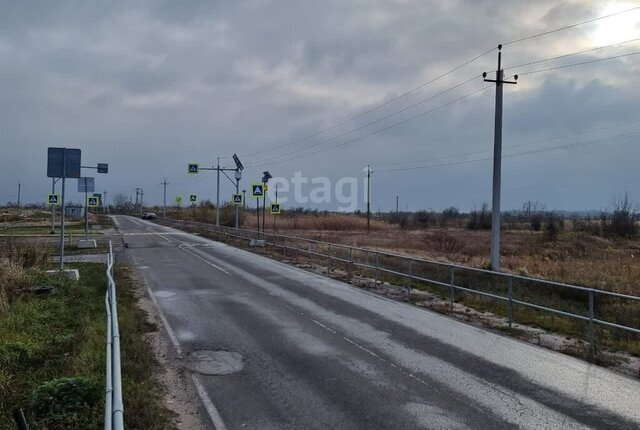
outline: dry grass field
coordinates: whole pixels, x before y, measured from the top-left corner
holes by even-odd
[[[640,295],[640,239],[617,239],[595,236],[588,233],[573,231],[569,228],[553,240],[548,240],[544,232],[521,229],[504,230],[502,234],[502,269],[507,272],[635,295]],[[372,220],[370,233],[366,232],[366,218],[344,214],[332,214],[325,216],[302,215],[295,217],[278,217],[275,224],[277,233],[409,255],[437,261],[450,262],[480,268],[489,268],[490,232],[486,230],[468,230],[464,226],[417,228],[404,229],[399,226],[382,221]],[[255,216],[245,217],[244,228],[256,228]],[[273,232],[273,217],[268,214],[265,222],[266,232]]]

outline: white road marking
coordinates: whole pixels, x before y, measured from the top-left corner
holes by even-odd
[[[172,243],[172,240],[166,237],[162,234],[158,233],[153,233],[156,235],[166,241]]]
[[[313,322],[327,330],[333,334],[334,334],[338,333],[336,331],[332,329],[320,322],[312,318],[311,317],[311,321],[313,321]]]
[[[213,403],[207,393],[204,387],[197,376],[193,373],[191,376],[197,391],[205,407],[210,418],[213,423],[216,430],[225,430],[227,429],[218,410]]]
[[[343,339],[359,348],[360,349],[381,360],[386,361],[381,357],[377,354],[369,349],[350,339],[343,335]]]
[[[183,250],[184,251],[200,260],[211,267],[212,267],[228,275],[232,275],[231,272],[230,272],[223,268],[211,262],[197,254],[193,252],[182,246],[177,247]]]

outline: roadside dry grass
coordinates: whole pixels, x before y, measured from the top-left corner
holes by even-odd
[[[564,232],[554,241],[546,240],[543,232],[535,232],[527,230],[507,230],[502,232],[502,267],[504,271],[526,276],[536,277],[627,294],[640,295],[640,239],[609,239],[578,232]],[[459,227],[416,229],[405,229],[379,221],[372,222],[372,233],[366,234],[366,219],[347,215],[332,215],[317,218],[306,215],[297,220],[285,218],[277,220],[276,229],[277,233],[413,256],[436,261],[449,262],[479,268],[489,268],[490,231],[472,230]],[[265,223],[267,232],[273,232],[273,220],[268,216]],[[255,228],[255,223],[248,222],[242,227]]]

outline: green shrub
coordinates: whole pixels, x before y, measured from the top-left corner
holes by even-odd
[[[91,424],[96,422],[95,415],[98,411],[98,405],[102,397],[102,386],[86,378],[76,378],[60,378],[49,381],[39,386],[32,392],[29,403],[29,411],[42,426],[52,428],[88,428]]]

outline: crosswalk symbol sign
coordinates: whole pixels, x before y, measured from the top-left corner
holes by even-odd
[[[262,197],[264,194],[264,184],[260,183],[252,183],[251,186],[252,192],[252,196],[255,197]]]
[[[93,196],[89,196],[87,199],[87,206],[90,207],[98,207],[99,205],[98,198]]]
[[[279,203],[272,203],[271,206],[271,214],[280,214],[281,212],[281,208]]]
[[[235,205],[242,205],[243,203],[243,195],[239,193],[233,193],[232,196],[232,204]]]
[[[49,194],[48,197],[48,205],[55,206],[60,205],[60,201],[59,196],[58,194]]]
[[[188,166],[188,173],[191,174],[198,174],[199,172],[199,164],[197,163],[189,163]]]
[[[195,194],[191,194],[189,197],[189,201],[192,203],[195,203],[197,200],[197,196]]]

